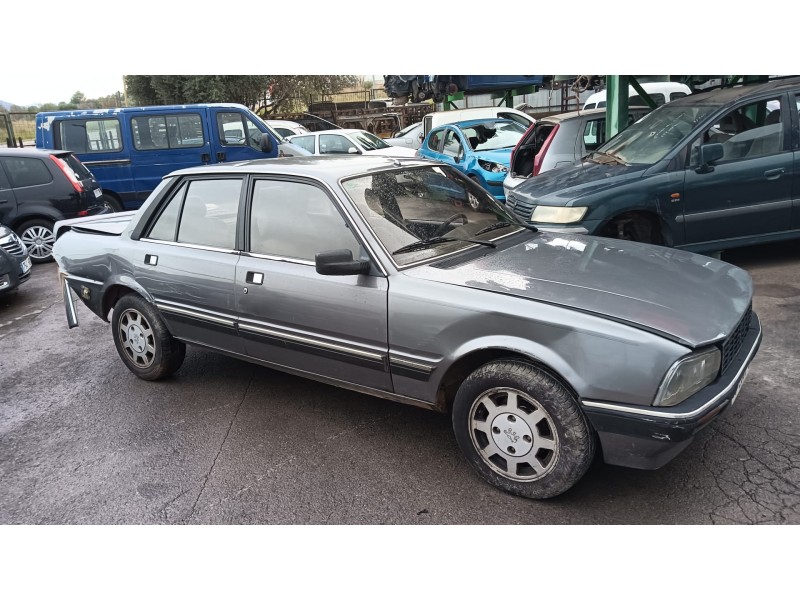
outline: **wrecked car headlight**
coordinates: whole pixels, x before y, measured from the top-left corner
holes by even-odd
[[[501,164],[495,162],[478,159],[478,165],[485,170],[496,173],[507,172],[508,168]]]
[[[653,406],[675,406],[715,380],[719,372],[721,363],[721,355],[719,350],[715,348],[710,350],[688,356],[674,363],[666,375],[659,389],[654,402]]]
[[[571,207],[541,206],[535,208],[531,216],[530,220],[534,222],[551,223],[563,224],[576,222],[581,220],[587,211],[589,207]]]

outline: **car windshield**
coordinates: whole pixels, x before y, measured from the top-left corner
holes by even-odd
[[[378,137],[366,131],[357,131],[349,134],[351,138],[359,144],[364,150],[369,151],[387,148],[391,148],[391,146]]]
[[[422,123],[415,123],[401,130],[395,137],[403,137],[407,135],[412,133],[416,133],[416,131],[422,127]]]
[[[494,150],[504,148],[513,148],[525,132],[526,128],[518,123],[510,120],[506,121],[489,121],[468,126],[458,126],[474,150],[479,151]]]
[[[664,105],[628,127],[589,156],[590,160],[597,162],[614,162],[627,165],[632,164],[655,164],[691,133],[695,126],[718,108],[714,106],[680,106]]]
[[[382,244],[398,265],[406,265],[463,250],[475,244],[494,246],[492,240],[522,230],[526,227],[478,185],[470,181],[450,167],[442,165],[393,170],[346,179],[342,186]]]

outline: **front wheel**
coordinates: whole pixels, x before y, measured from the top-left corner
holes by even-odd
[[[568,490],[584,475],[591,463],[595,452],[594,433],[572,394],[556,379],[534,365],[522,361],[506,360],[488,363],[475,371],[462,383],[456,395],[452,416],[455,437],[464,455],[483,478],[496,487],[516,495],[537,499],[554,497]]]
[[[153,381],[169,376],[181,366],[185,357],[185,344],[174,338],[167,329],[161,317],[151,305],[138,295],[128,293],[118,301],[114,308],[112,322],[112,333],[117,351],[128,369],[142,379]]]

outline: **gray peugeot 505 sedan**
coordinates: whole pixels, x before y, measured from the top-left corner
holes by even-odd
[[[456,440],[470,463],[485,480],[506,491],[532,498],[548,498],[565,492],[584,475],[597,451],[607,463],[645,469],[662,467],[688,445],[696,433],[735,401],[761,340],[760,322],[751,307],[752,282],[745,270],[705,256],[633,242],[541,232],[527,225],[454,169],[427,160],[374,157],[307,157],[225,164],[181,170],[166,177],[139,211],[58,222],[54,254],[59,266],[69,327],[78,326],[76,296],[94,313],[108,322],[120,357],[131,372],[148,381],[167,377],[180,367],[189,343],[259,364],[383,398],[450,413]],[[469,209],[469,193],[484,199],[484,211]]]

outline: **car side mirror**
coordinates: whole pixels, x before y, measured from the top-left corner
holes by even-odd
[[[262,133],[259,146],[262,152],[267,153],[271,153],[273,149],[273,141],[271,136],[267,133]]]
[[[349,153],[347,154],[361,154],[361,152],[355,148],[353,147],[349,147],[347,152]]]
[[[317,253],[315,256],[315,265],[317,273],[324,275],[336,275],[334,276],[368,274],[370,270],[370,261],[361,259],[354,260],[351,250],[346,249],[335,250]]]
[[[702,144],[698,152],[699,166],[697,170],[698,173],[704,173],[713,171],[713,163],[723,158],[724,154],[724,148],[722,144],[718,143]]]

